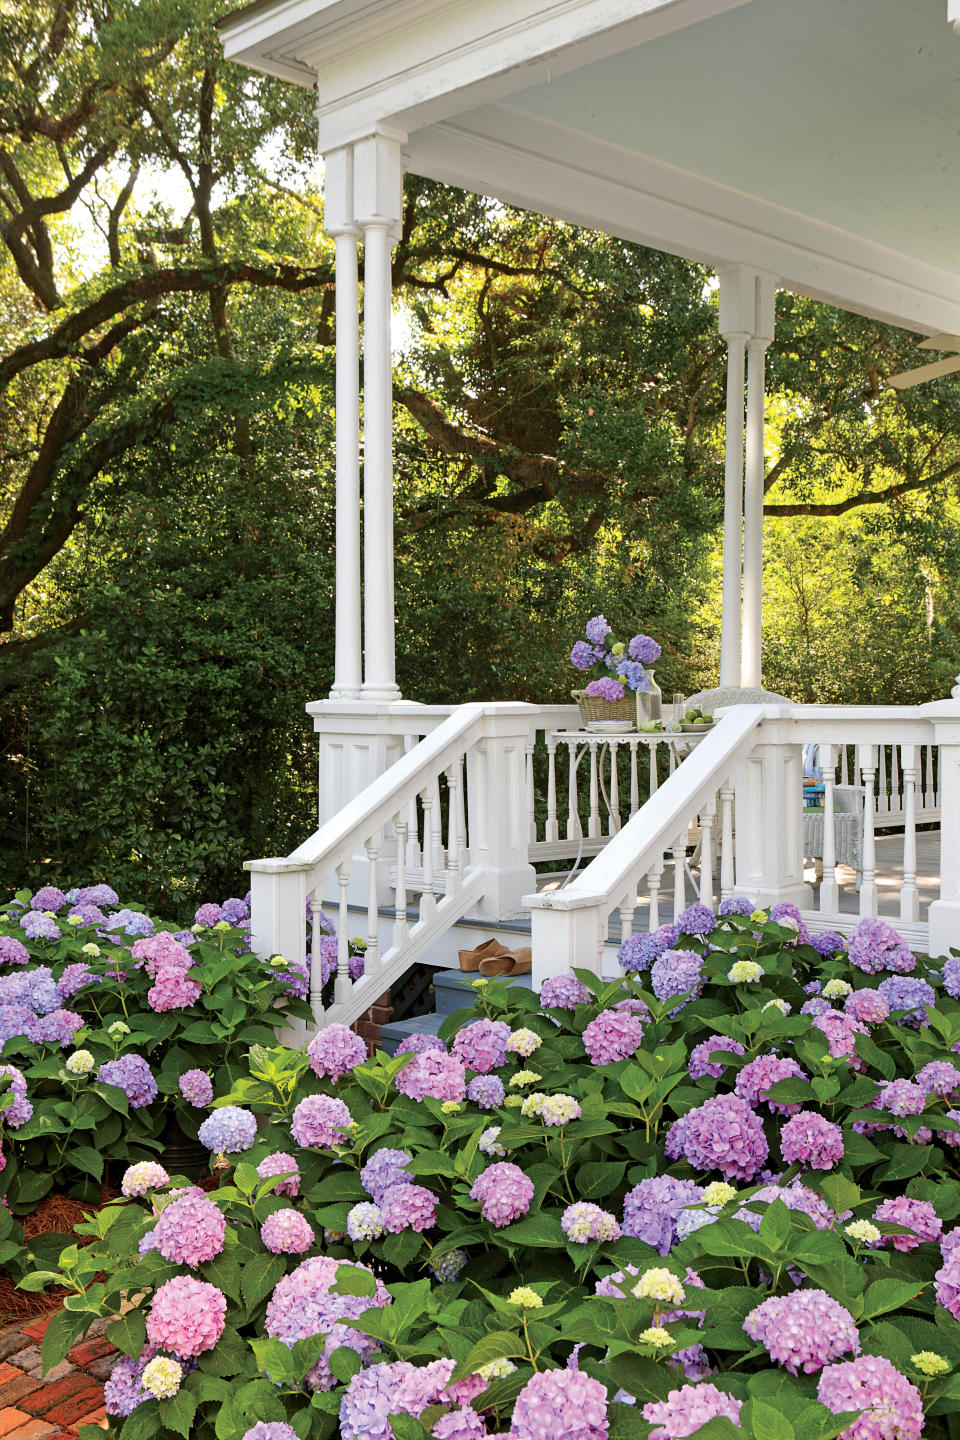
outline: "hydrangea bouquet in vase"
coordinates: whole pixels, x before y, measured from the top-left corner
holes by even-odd
[[[571,664],[582,674],[591,676],[583,689],[573,691],[584,725],[595,728],[611,724],[619,726],[625,723],[639,727],[662,719],[662,696],[651,669],[661,655],[661,646],[648,635],[636,634],[627,643],[615,640],[610,626],[602,614],[589,619],[585,628],[586,639],[576,640],[571,652]]]

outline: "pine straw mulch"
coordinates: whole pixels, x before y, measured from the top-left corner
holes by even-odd
[[[46,1232],[73,1234],[76,1226],[120,1194],[116,1189],[103,1186],[97,1203],[83,1202],[56,1192],[42,1199],[34,1210],[20,1218],[27,1243]],[[61,1308],[68,1292],[64,1287],[52,1286],[41,1292],[29,1292],[17,1289],[15,1283],[5,1271],[0,1268],[0,1323],[29,1320],[42,1317]],[[219,1186],[220,1173],[216,1172],[194,1182],[202,1189],[209,1191]],[[93,1236],[78,1237],[81,1245],[90,1243]]]

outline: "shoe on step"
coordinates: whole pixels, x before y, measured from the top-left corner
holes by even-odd
[[[497,939],[491,938],[473,950],[459,950],[458,954],[460,967],[463,972],[476,973],[483,961],[509,952]]]

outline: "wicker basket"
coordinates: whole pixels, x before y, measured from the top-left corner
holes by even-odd
[[[627,693],[621,701],[611,702],[600,697],[588,696],[584,690],[575,690],[571,694],[578,704],[582,724],[614,723],[621,724],[628,721],[631,726],[635,726],[637,717],[635,698],[632,693]]]

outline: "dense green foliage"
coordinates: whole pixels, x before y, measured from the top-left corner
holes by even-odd
[[[168,912],[223,885],[246,856],[287,850],[312,823],[313,760],[304,704],[327,693],[333,668],[332,259],[310,170],[310,98],[305,93],[223,63],[212,24],[221,8],[210,0],[0,3],[12,43],[0,59],[0,199],[5,207],[0,292],[0,869],[11,882],[35,882],[68,855],[71,873],[110,877]],[[719,527],[722,503],[723,360],[713,279],[696,265],[408,177],[404,233],[394,263],[402,346],[396,372],[398,670],[404,693],[425,701],[491,698],[567,699],[571,683],[565,656],[586,615],[602,610],[620,630],[642,623],[665,647],[657,675],[665,694],[713,683],[719,639]],[[958,667],[960,385],[950,379],[897,395],[881,379],[912,361],[911,336],[783,294],[769,368],[766,683],[798,699],[908,701],[940,696]]]

